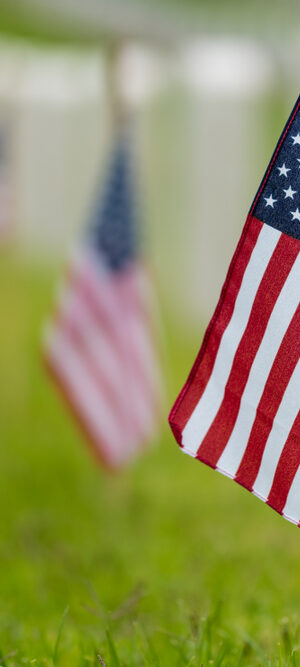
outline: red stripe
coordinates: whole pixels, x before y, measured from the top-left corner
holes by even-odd
[[[227,443],[233,429],[240,407],[241,398],[247,382],[251,368],[274,306],[298,254],[298,246],[293,239],[282,233],[264,274],[256,295],[246,329],[236,352],[231,371],[226,386],[223,400],[219,410],[208,432],[198,450],[197,457],[215,467]]]
[[[299,442],[300,424],[300,411],[295,420],[282,453],[277,467],[272,486],[267,502],[272,508],[281,513],[282,513],[288,496],[289,491],[299,466],[300,466],[300,446]]]
[[[196,360],[186,383],[178,397],[170,413],[169,422],[177,441],[181,445],[182,431],[199,401],[210,378],[223,334],[231,320],[237,296],[239,292],[244,275],[263,224],[252,216],[248,216],[243,232],[229,268],[217,307],[204,337],[203,342]]]
[[[300,356],[300,307],[298,307],[283,339],[275,359],[257,409],[256,417],[251,432],[247,446],[236,476],[236,480],[251,491],[257,476],[266,443],[272,428],[273,422],[282,399],[284,392]]]

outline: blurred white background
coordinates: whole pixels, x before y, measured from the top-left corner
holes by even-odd
[[[1,222],[22,252],[38,261],[61,262],[86,223],[90,206],[107,153],[112,132],[112,85],[117,93],[118,101],[135,115],[140,169],[139,183],[142,188],[146,229],[143,233],[146,248],[162,293],[189,324],[207,320],[212,312],[233,251],[252,200],[285,118],[298,95],[298,68],[299,44],[296,39],[285,39],[275,47],[272,41],[234,35],[215,34],[196,37],[167,49],[126,41],[121,44],[114,62],[113,83],[111,63],[104,48],[87,47],[43,46],[3,38],[0,44],[0,131],[7,136],[6,149],[2,157],[5,174],[6,197],[10,200],[6,219]]]

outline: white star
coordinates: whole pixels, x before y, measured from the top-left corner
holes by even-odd
[[[298,135],[292,136],[293,141],[293,145],[299,144],[300,146],[300,133],[296,134]]]
[[[277,167],[277,168],[279,171],[279,176],[284,175],[286,178],[287,176],[288,171],[290,171],[290,169],[285,167],[287,166],[285,164],[284,162],[283,165],[281,167]]]
[[[266,201],[266,207],[268,206],[272,206],[270,207],[274,208],[274,204],[277,200],[278,199],[273,199],[272,194],[267,198],[268,197],[264,197],[264,198]]]
[[[295,194],[298,192],[293,190],[292,191],[291,184],[288,189],[283,189],[283,190],[285,193],[285,199],[288,198],[294,199],[294,194]]]
[[[298,206],[297,209],[295,211],[291,211],[291,213],[293,217],[293,219],[291,220],[295,221],[293,220],[298,220],[300,223],[300,212]]]
[[[300,164],[300,159],[298,158],[297,159],[297,160]],[[299,167],[300,169],[300,165],[299,163]]]

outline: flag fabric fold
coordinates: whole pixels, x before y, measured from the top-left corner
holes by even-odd
[[[300,256],[300,96],[281,136],[250,211],[226,278],[216,310],[206,332],[200,351],[186,383],[171,410],[169,421],[174,434],[183,451],[232,478],[260,498],[287,519],[300,526]]]
[[[43,347],[47,366],[97,455],[109,468],[118,468],[135,455],[154,434],[158,415],[160,380],[154,338],[151,331],[151,284],[139,253],[137,208],[131,139],[127,132],[119,137],[114,150],[106,184],[97,198],[90,225],[72,256],[65,280],[61,287],[54,316],[46,326]]]

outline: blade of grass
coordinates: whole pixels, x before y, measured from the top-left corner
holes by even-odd
[[[235,629],[237,633],[243,641],[244,642],[243,651],[246,644],[248,648],[251,647],[252,651],[258,656],[259,656],[262,661],[262,664],[266,664],[266,657],[264,652],[260,646],[253,638],[240,628],[235,628]]]
[[[115,644],[109,630],[107,630],[106,633],[107,642],[108,644],[111,661],[111,667],[121,667],[120,663],[116,649]]]
[[[67,615],[69,611],[69,606],[68,604],[62,615],[58,630],[57,636],[53,653],[53,661],[54,665],[57,665],[58,661],[58,657],[59,647],[62,631],[65,621]]]

